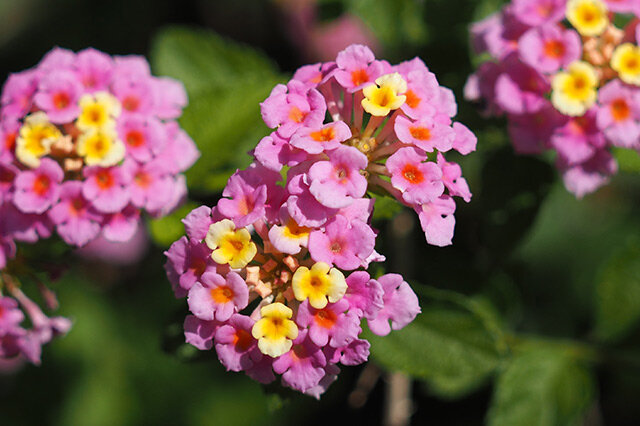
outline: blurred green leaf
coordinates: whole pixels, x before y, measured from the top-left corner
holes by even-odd
[[[344,0],[348,11],[362,18],[387,48],[399,47],[405,44],[422,45],[427,42],[428,30],[423,18],[424,8],[424,2],[416,0]]]
[[[430,301],[422,303],[423,312],[409,325],[384,337],[373,336],[371,332],[367,335],[372,344],[372,355],[375,360],[389,370],[404,372],[416,378],[426,380],[430,390],[441,397],[454,398],[462,396],[477,388],[494,372],[500,361],[501,353],[505,348],[500,341],[495,329],[498,323],[485,305],[479,304],[473,300],[455,292],[435,290],[428,290]]]
[[[195,203],[189,201],[171,214],[158,219],[153,219],[148,221],[149,234],[154,242],[161,247],[168,247],[174,242],[182,237],[185,232],[182,220],[190,211],[199,206]]]
[[[617,340],[627,335],[640,319],[640,242],[634,240],[607,260],[600,275],[596,291],[596,335],[600,338],[606,340]]]
[[[550,190],[555,174],[551,166],[545,162],[535,158],[515,155],[510,147],[506,147],[491,154],[484,166],[481,174],[482,188],[479,198],[476,203],[483,215],[483,240],[487,246],[499,255],[513,249],[534,223],[541,205]]]
[[[620,170],[624,172],[636,173],[640,172],[640,153],[634,150],[628,149],[617,148],[613,148],[613,153],[618,163]]]
[[[258,143],[261,138],[269,133],[269,129],[262,122],[259,105],[269,94],[272,88],[282,80],[273,63],[262,54],[246,46],[224,39],[210,31],[180,27],[171,27],[160,32],[154,41],[151,56],[154,69],[156,73],[173,77],[183,81],[189,96],[189,104],[180,120],[180,124],[195,141],[202,155],[198,162],[186,173],[190,189],[200,192],[219,192],[224,186],[229,176],[238,168],[246,166],[251,160],[246,153]]]
[[[500,376],[497,382],[488,416],[488,424],[492,426],[513,425],[524,426],[569,425],[580,424],[586,410],[592,402],[595,392],[593,379],[589,370],[582,366],[565,350],[553,348],[533,348],[514,357]]]
[[[380,195],[376,194],[372,194],[372,197],[376,199],[375,204],[372,220],[376,221],[385,220],[389,220],[396,216],[401,210],[402,212],[403,206],[396,200],[388,196]]]

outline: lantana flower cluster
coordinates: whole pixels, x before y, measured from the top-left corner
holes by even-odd
[[[7,264],[16,254],[16,241],[32,243],[52,235],[54,230],[69,246],[80,247],[101,236],[110,241],[125,242],[135,234],[142,211],[155,216],[164,215],[174,208],[186,194],[185,178],[182,174],[199,156],[196,146],[176,122],[187,102],[186,94],[182,84],[172,79],[152,77],[146,59],[138,56],[113,57],[93,49],[77,52],[56,48],[47,54],[36,67],[10,75],[3,88],[0,100],[0,318],[0,360],[21,354],[31,362],[38,362],[41,344],[68,330],[70,322],[62,318],[49,319],[23,291],[13,271],[25,272],[29,265]],[[50,308],[56,308],[55,295],[41,282],[39,289]],[[21,326],[26,314],[32,326],[28,331]]]
[[[640,150],[640,29],[637,25],[640,14],[640,3],[636,0],[512,0],[499,12],[471,26],[472,42],[477,53],[488,54],[491,59],[483,63],[470,78],[465,89],[467,99],[482,101],[489,115],[506,115],[511,139],[516,151],[525,154],[538,154],[545,150],[554,150],[557,154],[557,164],[568,190],[580,197],[604,185],[617,170],[617,163],[611,152],[612,147]],[[622,28],[616,27],[621,22],[628,23]]]
[[[242,371],[259,382],[270,383],[279,373],[283,385],[318,398],[337,377],[339,365],[357,365],[368,359],[370,343],[361,337],[363,320],[374,334],[385,335],[410,323],[420,311],[418,298],[398,273],[372,277],[366,270],[371,263],[385,260],[375,249],[376,232],[370,223],[375,201],[366,194],[373,189],[390,195],[418,212],[429,243],[440,245],[450,244],[454,226],[455,195],[468,201],[471,195],[457,164],[445,161],[444,154],[453,148],[464,154],[474,150],[476,140],[469,130],[451,120],[457,109],[451,92],[439,86],[434,76],[418,58],[396,66],[377,60],[366,46],[353,45],[338,54],[337,61],[301,67],[287,85],[278,85],[261,105],[264,121],[275,130],[253,149],[254,162],[246,169],[237,171],[229,180],[216,207],[199,206],[183,220],[187,235],[174,243],[167,252],[166,270],[177,297],[186,297],[190,312],[184,323],[186,341],[201,350],[215,349],[220,362],[230,371]]]
[[[14,240],[32,242],[49,237],[54,229],[65,242],[72,246],[82,246],[101,235],[111,241],[128,241],[136,230],[141,212],[145,211],[154,216],[164,215],[175,207],[186,193],[185,178],[181,173],[191,166],[199,154],[193,142],[176,122],[187,102],[186,94],[182,84],[172,79],[151,76],[148,62],[141,56],[113,57],[93,49],[77,52],[56,48],[47,54],[35,68],[10,75],[3,88],[1,97],[0,148],[0,269],[15,252]]]
[[[256,162],[273,171],[294,168],[299,182],[286,204],[288,212],[301,226],[320,226],[339,209],[365,197],[368,191],[390,195],[417,212],[428,243],[439,246],[450,245],[454,231],[456,206],[453,197],[460,197],[469,202],[471,193],[458,164],[446,159],[447,153],[453,150],[465,155],[475,150],[477,139],[465,125],[452,121],[458,110],[452,91],[439,85],[435,76],[418,57],[394,66],[383,60],[376,60],[371,50],[364,45],[351,45],[337,55],[336,61],[305,66],[299,69],[288,83],[277,85],[261,105],[262,117],[273,133],[261,140],[253,152]]]

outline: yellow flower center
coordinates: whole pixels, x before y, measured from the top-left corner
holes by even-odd
[[[628,84],[640,86],[640,47],[634,45],[630,43],[624,43],[616,48],[612,56],[611,62],[611,66],[619,75],[621,80]]]
[[[313,265],[311,269],[303,266],[298,268],[293,276],[292,283],[295,298],[300,301],[308,299],[311,306],[317,309],[322,309],[327,305],[327,301],[334,303],[341,299],[345,294],[347,287],[344,276],[338,269],[332,268],[327,264],[323,262],[318,262]]]
[[[207,246],[214,251],[211,256],[214,261],[219,264],[228,264],[235,269],[245,267],[255,256],[257,252],[257,246],[251,241],[251,236],[247,229],[243,228],[236,230],[233,222],[227,218],[211,225],[205,239]]]
[[[20,129],[16,144],[16,156],[25,165],[35,168],[40,164],[40,158],[48,154],[53,143],[62,136],[58,128],[49,122],[48,118],[44,112],[39,112],[28,116]]]
[[[564,114],[572,116],[578,116],[582,115],[595,103],[597,96],[597,87],[599,80],[594,68],[586,62],[576,61],[569,66],[567,71],[560,72],[553,77],[552,84],[552,103],[558,110]]]
[[[298,337],[298,326],[290,319],[293,313],[291,309],[281,303],[277,302],[263,307],[260,312],[262,318],[253,325],[252,334],[254,338],[258,339],[258,346],[261,352],[274,358],[278,357],[289,351],[292,345],[292,340]]]
[[[566,16],[569,21],[582,36],[597,36],[603,33],[609,24],[608,11],[606,4],[600,0],[570,0],[567,4]]]

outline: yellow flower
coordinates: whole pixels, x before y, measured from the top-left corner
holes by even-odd
[[[368,85],[363,90],[364,98],[361,103],[365,111],[374,116],[386,116],[392,110],[400,108],[406,102],[406,97],[404,94],[407,90],[407,83],[398,72],[382,76],[375,80],[375,84]]]
[[[569,21],[582,36],[597,36],[603,33],[609,24],[608,11],[606,4],[600,0],[571,0],[567,3],[566,16]]]
[[[236,230],[233,222],[227,218],[211,225],[206,236],[205,241],[208,247],[213,250],[211,257],[217,264],[229,264],[231,268],[237,269],[245,267],[255,256],[257,252],[257,246],[251,241],[251,236],[247,229],[243,228]]]
[[[637,46],[630,43],[624,43],[616,48],[612,55],[611,66],[619,75],[621,80],[629,84],[640,86],[640,47]]]
[[[57,127],[49,122],[47,115],[43,112],[37,112],[26,117],[24,124],[20,129],[18,137],[16,141],[16,156],[18,160],[27,166],[33,168],[39,167],[40,162],[40,158],[46,155],[50,152],[51,145],[62,136]]]
[[[92,95],[87,93],[79,99],[79,104],[81,111],[75,125],[81,130],[86,131],[91,129],[112,128],[116,125],[114,119],[118,117],[121,111],[120,103],[117,99],[107,92],[99,92]]]
[[[299,267],[294,274],[292,281],[292,286],[295,298],[301,302],[308,298],[311,306],[317,309],[323,309],[327,304],[327,300],[332,303],[339,301],[346,293],[347,287],[344,275],[337,268],[332,268],[327,264],[323,262],[318,262],[313,265],[311,269],[304,267]]]
[[[292,346],[292,340],[296,339],[298,335],[298,328],[296,324],[289,319],[292,317],[292,310],[283,304],[278,302],[261,308],[261,319],[256,322],[252,328],[252,334],[254,338],[258,340],[258,347],[263,354],[276,358],[284,354],[290,350]]]
[[[590,64],[580,61],[576,61],[569,65],[568,70],[560,72],[553,77],[552,84],[552,92],[551,99],[554,106],[562,113],[571,116],[581,116],[594,104],[597,98],[597,86],[599,81],[595,70]]]
[[[77,154],[83,157],[86,165],[93,166],[109,167],[117,164],[124,158],[125,152],[124,144],[118,138],[114,129],[95,129],[84,133],[78,137]]]

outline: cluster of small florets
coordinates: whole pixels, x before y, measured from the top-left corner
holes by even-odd
[[[194,210],[184,219],[187,235],[174,243],[167,252],[166,270],[177,297],[187,297],[190,313],[184,323],[186,341],[200,350],[215,349],[222,364],[230,371],[243,371],[258,382],[267,383],[275,380],[275,373],[281,374],[283,385],[317,397],[334,381],[339,371],[337,364],[356,365],[368,360],[369,343],[360,337],[362,320],[367,318],[370,329],[376,334],[384,335],[411,322],[420,310],[417,297],[400,275],[389,274],[373,280],[364,269],[372,262],[385,259],[374,250],[376,233],[368,223],[373,207],[373,200],[357,199],[347,206],[316,218],[317,226],[301,226],[288,210],[287,201],[300,193],[301,175],[292,168],[284,186],[280,185],[281,175],[254,162],[248,169],[239,171],[231,177],[221,200],[213,209],[203,206]],[[346,278],[345,271],[353,271]]]
[[[458,110],[452,91],[438,85],[436,78],[419,58],[392,66],[387,61],[376,60],[370,49],[361,45],[352,45],[337,55],[336,61],[305,66],[298,70],[286,85],[277,85],[261,106],[263,120],[274,132],[260,141],[253,153],[256,161],[266,168],[278,172],[287,166],[295,184],[289,189],[292,196],[286,201],[287,212],[302,226],[320,226],[338,210],[364,198],[370,192],[390,195],[417,212],[428,243],[440,246],[451,244],[454,231],[455,195],[470,201],[471,194],[458,164],[445,160],[445,154],[453,149],[464,155],[476,149],[476,138],[463,124],[451,122]]]
[[[194,210],[183,220],[188,235],[175,242],[167,252],[166,270],[177,297],[187,297],[190,314],[184,322],[186,341],[203,351],[215,348],[220,361],[228,370],[241,371],[266,384],[281,374],[283,385],[317,397],[335,380],[339,370],[337,364],[354,365],[367,361],[370,344],[361,337],[363,319],[374,334],[385,335],[410,323],[420,311],[417,297],[399,274],[389,274],[373,279],[366,270],[370,263],[385,260],[375,249],[376,232],[370,224],[375,199],[364,197],[370,185],[395,196],[399,202],[417,209],[429,242],[440,245],[450,244],[453,230],[455,204],[450,197],[457,194],[468,200],[471,195],[457,165],[445,161],[442,153],[454,148],[465,154],[475,148],[475,138],[464,126],[450,123],[456,107],[450,92],[438,86],[435,78],[418,59],[394,67],[374,58],[369,48],[354,45],[339,54],[336,62],[303,67],[286,86],[278,85],[261,107],[266,123],[277,129],[254,149],[254,163],[230,177],[222,198],[213,209],[203,206]],[[331,122],[324,123],[327,111]]]
[[[38,305],[23,293],[18,284],[12,277],[0,271],[0,361],[7,361],[12,360],[19,362],[26,360],[36,364],[40,363],[42,346],[50,341],[55,337],[67,333],[71,326],[71,321],[63,317],[49,317],[42,311]],[[55,308],[57,304],[55,296],[46,288],[41,285],[40,290],[44,299],[51,309]],[[25,314],[30,324],[29,328],[24,328]]]
[[[490,54],[491,60],[484,62],[470,79],[465,89],[467,99],[484,101],[488,114],[506,114],[509,124],[509,135],[517,152],[533,155],[549,148],[557,152],[557,166],[562,173],[566,187],[579,197],[591,192],[607,182],[617,170],[617,164],[610,151],[612,146],[640,150],[640,29],[637,24],[640,13],[640,2],[635,0],[512,0],[503,10],[474,25],[471,30],[475,51]],[[629,22],[622,30],[613,23]]]
[[[10,75],[2,91],[0,133],[0,270],[15,253],[14,240],[31,242],[50,236],[54,228],[65,242],[73,246],[83,246],[101,234],[109,241],[126,241],[135,233],[142,210],[154,215],[162,215],[174,208],[186,193],[185,178],[181,174],[198,158],[197,149],[186,133],[180,129],[176,121],[187,101],[183,86],[173,79],[152,77],[146,59],[136,56],[112,57],[91,48],[77,53],[57,48],[50,51],[35,68]]]

